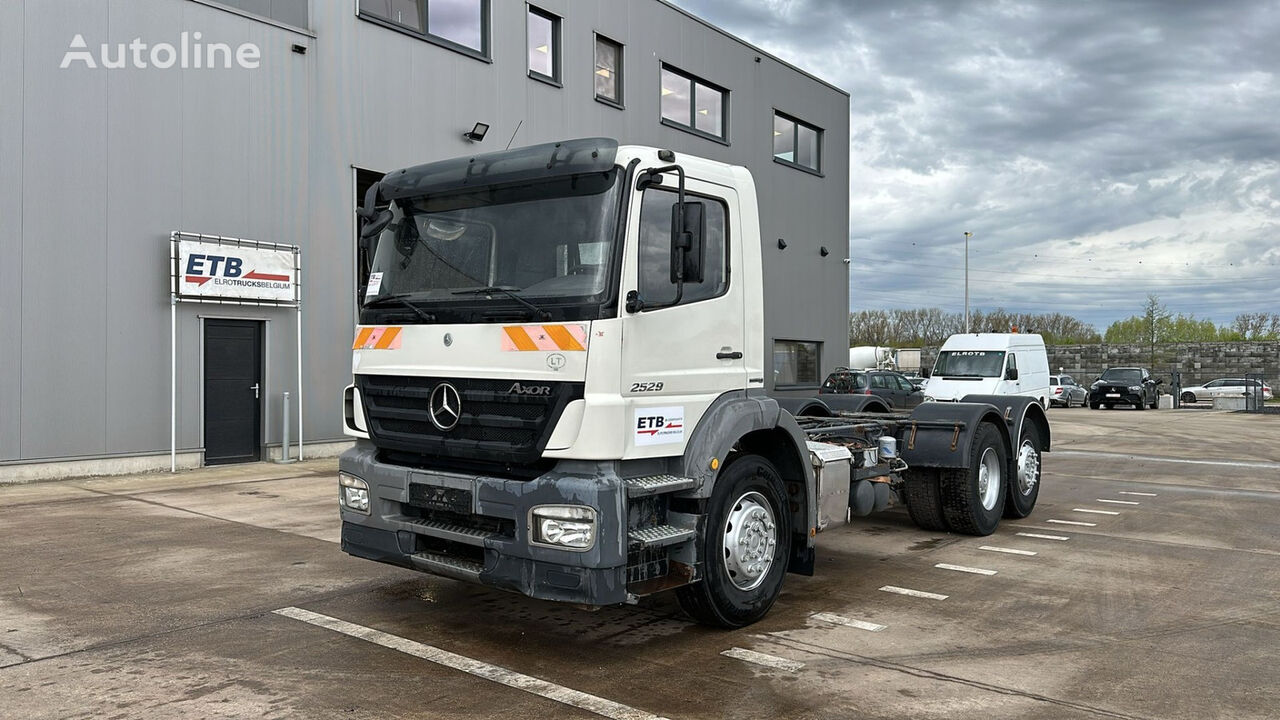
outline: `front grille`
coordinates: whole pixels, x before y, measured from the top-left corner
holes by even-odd
[[[500,464],[531,464],[538,460],[558,419],[569,402],[583,397],[584,383],[518,381],[514,379],[465,379],[406,376],[360,375],[355,378],[364,403],[371,438],[380,449],[402,453]],[[431,395],[438,385],[446,382],[457,389],[461,407],[457,426],[443,432],[432,422],[428,406]],[[548,388],[548,392],[541,395],[509,393],[516,383],[523,387]]]

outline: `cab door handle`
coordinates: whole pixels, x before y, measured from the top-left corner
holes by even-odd
[[[739,351],[721,351],[716,354],[716,358],[722,360],[735,360],[743,358],[743,353]]]

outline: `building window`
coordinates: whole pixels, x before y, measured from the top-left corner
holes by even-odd
[[[380,21],[401,30],[443,46],[488,59],[488,26],[489,0],[358,0],[359,16]]]
[[[660,92],[662,122],[720,140],[727,140],[727,129],[728,91],[663,64],[661,69]]]
[[[623,45],[596,34],[594,81],[596,99],[620,107],[623,103],[623,86],[622,82],[623,60]]]
[[[775,111],[773,125],[773,153],[776,161],[821,173],[821,164],[820,159],[822,130],[791,117]]]
[[[560,80],[560,49],[559,44],[560,26],[561,18],[529,5],[527,17],[527,38],[528,72],[530,77],[558,84]]]
[[[774,387],[797,386],[814,386],[819,382],[818,373],[821,343],[785,340],[775,340],[773,352]]]
[[[676,191],[651,186],[645,190],[641,201],[639,245],[639,274],[638,293],[645,303],[651,305],[668,303],[675,299],[676,285],[673,281],[671,244],[673,221],[673,210],[678,198]],[[727,234],[726,205],[721,201],[687,193],[685,201],[702,203],[705,220],[703,267],[702,282],[685,281],[681,297],[681,305],[717,297],[724,294],[727,288]]]

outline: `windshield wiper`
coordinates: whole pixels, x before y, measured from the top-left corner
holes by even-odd
[[[488,286],[486,287],[452,291],[452,295],[491,295],[495,293],[501,293],[514,300],[534,313],[536,318],[545,320],[551,318],[551,313],[543,308],[522,297],[514,291],[519,289],[499,286]]]
[[[434,323],[437,319],[435,315],[424,310],[415,305],[407,299],[413,293],[404,293],[380,297],[365,303],[364,307],[369,308],[395,304],[408,308],[416,314],[423,320],[427,322]]]

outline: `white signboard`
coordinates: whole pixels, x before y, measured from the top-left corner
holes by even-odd
[[[178,245],[175,294],[184,299],[232,300],[287,303],[298,302],[295,252],[291,249],[270,249],[184,240],[179,240]]]
[[[635,421],[633,429],[634,442],[636,446],[682,443],[685,437],[684,424],[684,407],[669,407],[639,408],[635,409]]]

